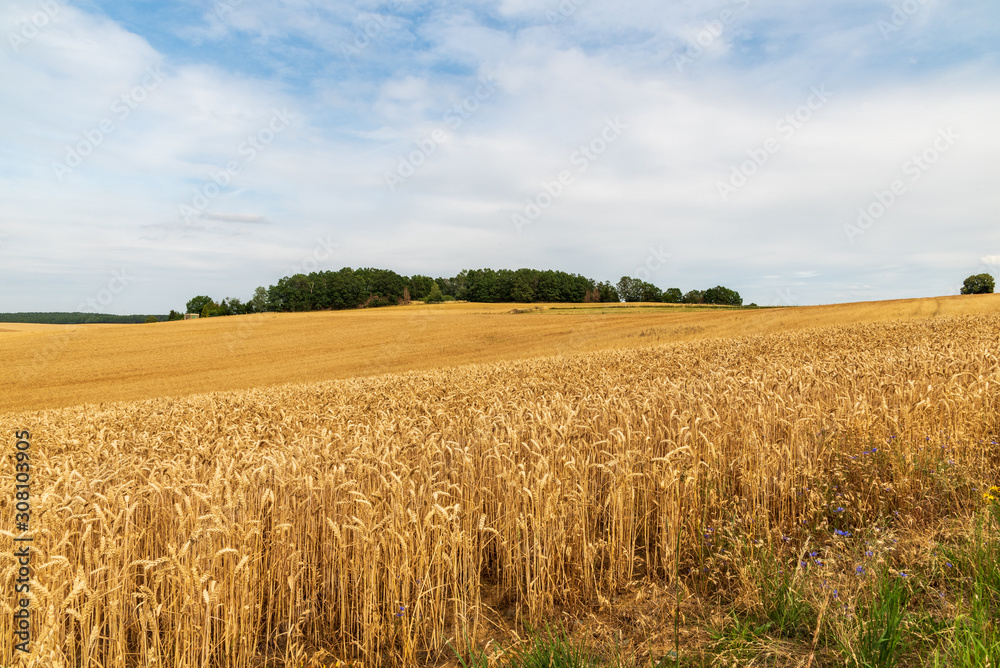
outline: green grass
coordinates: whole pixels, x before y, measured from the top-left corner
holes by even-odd
[[[597,665],[595,659],[582,644],[572,642],[564,632],[553,634],[550,629],[543,635],[539,634],[534,636],[532,642],[514,653],[510,658],[507,664],[511,668],[587,668]]]
[[[852,653],[848,665],[858,668],[889,668],[897,665],[903,647],[904,635],[903,621],[911,595],[903,576],[882,574],[871,597],[859,611],[857,640],[854,648],[846,648]]]
[[[688,575],[688,591],[700,592],[703,578],[711,578],[738,562],[744,575],[736,592],[734,579],[718,586],[714,599],[693,594],[707,603],[698,619],[687,618],[686,629],[702,628],[701,641],[680,643],[679,652],[640,652],[634,640],[630,652],[595,645],[584,632],[574,637],[564,631],[529,632],[528,640],[491,659],[484,653],[459,660],[462,668],[687,668],[729,665],[802,665],[812,656],[814,665],[843,665],[858,668],[921,667],[1000,668],[1000,489],[986,494],[964,519],[965,533],[944,532],[943,541],[912,539],[905,550],[897,542],[881,516],[872,526],[853,526],[847,537],[833,533],[830,526],[802,528],[796,539],[781,540],[772,548],[746,534],[742,545],[735,531],[716,530],[710,548],[725,554],[727,562]],[[663,618],[659,647],[672,640],[672,607]]]

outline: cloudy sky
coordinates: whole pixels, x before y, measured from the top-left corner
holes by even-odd
[[[1000,7],[995,0],[795,0],[355,0],[2,0],[0,21],[0,311],[69,311],[98,296],[104,313],[163,313],[197,294],[249,298],[255,288],[299,271],[376,265],[406,274],[453,275],[464,268],[553,268],[613,282],[625,274],[685,290],[723,284],[759,304],[809,304],[954,294],[968,274],[1000,270]]]

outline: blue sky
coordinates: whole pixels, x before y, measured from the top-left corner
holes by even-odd
[[[104,313],[165,312],[197,294],[243,298],[293,272],[377,265],[407,274],[453,275],[464,268],[555,268],[609,281],[628,274],[681,290],[726,285],[759,304],[810,304],[955,294],[966,275],[1000,269],[998,166],[1000,162],[1000,8],[994,0],[801,3],[782,0],[683,2],[568,0],[498,0],[489,2],[250,0],[109,1],[5,0],[0,18],[0,311],[74,310],[95,297]]]

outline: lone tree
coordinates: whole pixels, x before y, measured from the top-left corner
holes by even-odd
[[[210,297],[202,295],[203,296],[197,296],[188,301],[186,305],[186,313],[191,314],[201,314],[206,305],[213,303],[213,301]]]
[[[994,278],[989,274],[983,273],[968,277],[965,281],[961,290],[961,294],[965,295],[970,294],[994,294],[995,284]]]

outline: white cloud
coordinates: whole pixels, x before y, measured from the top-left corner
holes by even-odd
[[[772,303],[774,291],[794,286],[797,303],[921,295],[949,289],[976,251],[995,243],[993,168],[1000,156],[993,110],[1000,106],[995,66],[983,55],[896,72],[886,62],[914,49],[938,56],[963,28],[981,36],[981,19],[952,17],[939,34],[916,21],[887,44],[873,27],[880,8],[847,1],[806,9],[799,20],[786,3],[752,4],[727,26],[713,52],[679,73],[673,57],[732,1],[693,6],[635,0],[612,6],[582,1],[566,20],[550,24],[545,13],[560,3],[433,6],[425,2],[401,5],[392,28],[354,58],[342,58],[338,46],[383,7],[312,2],[256,3],[247,0],[223,19],[201,16],[173,32],[192,41],[191,53],[158,48],[113,20],[70,7],[19,51],[0,49],[5,85],[0,94],[0,231],[5,232],[0,258],[32,257],[20,267],[38,291],[11,282],[11,262],[0,263],[0,310],[63,309],[53,298],[127,263],[143,276],[115,308],[165,311],[196,293],[249,295],[257,284],[274,282],[323,235],[334,235],[341,249],[325,268],[370,265],[443,276],[473,266],[551,266],[614,281],[643,263],[650,247],[664,247],[673,257],[651,280],[662,287],[701,288],[720,283],[737,287],[748,302]],[[573,183],[520,235],[510,219],[563,171],[572,171]],[[843,228],[897,179],[907,190],[851,244]],[[52,168],[107,118],[113,130],[60,182]],[[960,138],[913,182],[905,164],[934,144],[937,131],[950,126]],[[444,137],[393,194],[384,179],[438,128]],[[721,200],[717,186],[774,138],[778,146],[727,201]],[[616,117],[628,128],[582,171],[573,156]],[[788,134],[778,124],[808,102],[812,87],[826,85],[833,95]],[[123,119],[111,107],[143,82],[151,66],[164,76]],[[11,30],[36,5],[16,0],[0,11],[0,28]],[[496,77],[497,90],[455,116],[488,74]],[[255,66],[238,67],[224,56],[231,43],[247,49]],[[202,213],[185,221],[177,211],[207,191]],[[267,133],[275,109],[295,116],[282,131]],[[251,152],[247,141],[262,134],[270,140]]]

